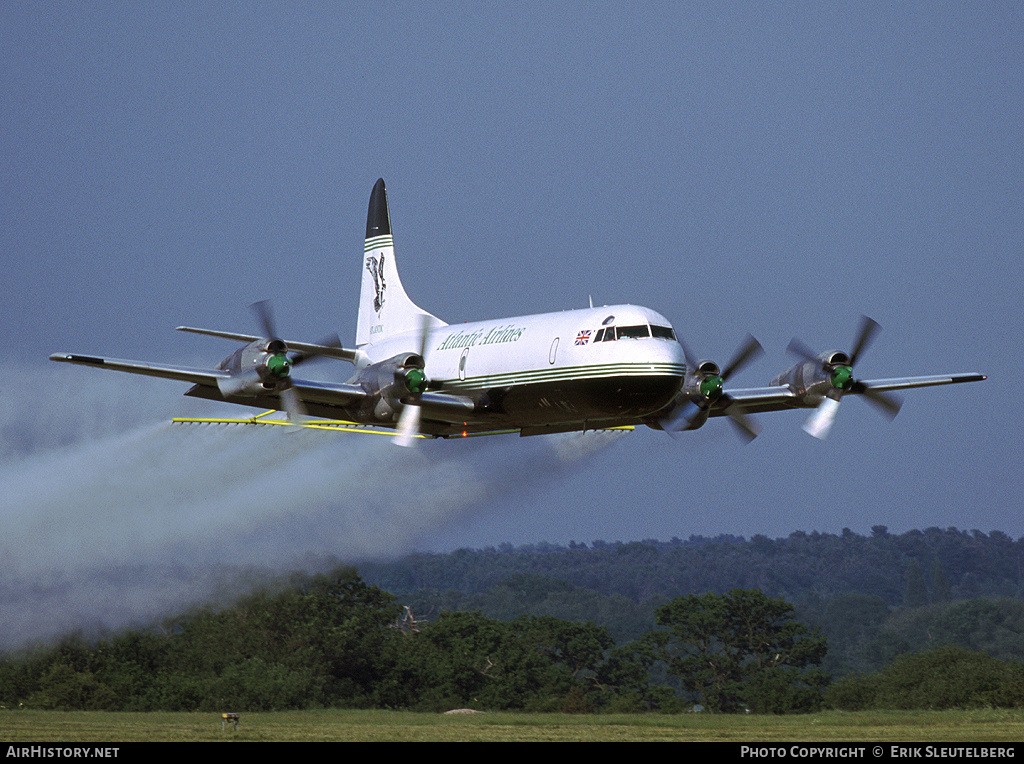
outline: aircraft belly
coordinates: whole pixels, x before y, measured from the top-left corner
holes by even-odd
[[[488,389],[486,393],[496,414],[495,423],[503,422],[532,426],[577,422],[602,422],[609,426],[637,422],[671,403],[679,387],[679,377],[672,375],[635,375],[623,374],[579,379],[526,382]]]

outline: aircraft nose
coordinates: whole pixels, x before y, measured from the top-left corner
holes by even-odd
[[[680,343],[675,340],[668,341],[660,340],[652,344],[651,349],[652,355],[651,359],[653,362],[682,367],[686,364],[685,353]]]

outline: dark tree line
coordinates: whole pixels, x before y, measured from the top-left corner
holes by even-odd
[[[1024,664],[1018,661],[1002,661],[987,654],[953,646],[946,646],[921,652],[901,655],[889,666],[865,676],[846,676],[827,688],[824,699],[827,706],[854,711],[868,709],[926,709],[930,710],[1021,707],[1024,703]]]
[[[519,615],[503,621],[477,611],[443,612],[418,623],[396,597],[363,581],[351,568],[329,574],[293,577],[283,586],[258,592],[231,607],[196,609],[144,630],[129,630],[91,641],[72,636],[55,646],[32,649],[0,659],[0,706],[56,709],[255,711],[331,707],[404,709],[438,711],[467,706],[480,709],[585,712],[673,712],[698,708],[711,712],[790,713],[823,708],[916,707],[1024,704],[1024,675],[1018,662],[958,648],[905,655],[881,671],[832,682],[818,667],[828,650],[826,636],[800,622],[791,603],[756,590],[733,589],[724,594],[680,595],[656,607],[646,633],[618,645],[604,626],[547,615]]]
[[[365,579],[392,592],[422,613],[474,609],[504,620],[518,613],[547,614],[604,625],[618,644],[637,639],[649,629],[656,609],[676,596],[755,589],[793,603],[798,620],[822,631],[831,646],[822,666],[832,676],[869,673],[889,665],[898,655],[952,644],[987,653],[1001,660],[1024,660],[1024,539],[1014,540],[1003,533],[932,528],[895,535],[876,525],[868,537],[845,530],[840,534],[795,532],[784,538],[725,536],[664,541],[571,543],[566,546],[547,544],[457,551],[449,554],[417,554],[392,562],[361,566]]]
[[[723,536],[655,541],[571,543],[567,546],[544,543],[515,547],[508,545],[477,550],[462,549],[446,554],[414,554],[393,562],[360,564],[364,579],[401,596],[417,591],[460,592],[469,598],[504,582],[535,575],[571,588],[586,589],[636,602],[707,592],[723,593],[735,588],[755,589],[796,602],[810,594],[827,598],[852,592],[879,598],[890,607],[916,606],[951,600],[984,597],[1021,597],[1024,592],[1024,538],[1013,540],[1003,532],[931,528],[892,535],[885,526],[877,525],[867,537],[846,529],[840,534],[797,531],[784,538]],[[522,582],[527,594],[531,585],[528,579]]]
[[[0,657],[0,704],[6,707],[162,709],[267,709],[341,706],[441,710],[463,704],[505,709],[604,710],[683,710],[697,703],[709,710],[799,711],[821,706],[852,708],[925,703],[1020,705],[1024,648],[1024,542],[999,533],[933,528],[896,535],[877,525],[869,536],[796,532],[783,539],[724,537],[709,539],[527,546],[412,555],[402,560],[319,576],[298,575],[288,582],[263,589],[229,608],[198,608],[150,628],[105,635],[71,636],[58,645]],[[743,650],[739,622],[729,608],[762,615],[773,631],[775,664]],[[951,684],[925,691],[920,665],[939,666]],[[420,625],[403,624],[404,606],[422,618]]]
[[[759,699],[794,681],[800,671],[822,655],[825,641],[792,621],[792,606],[756,592],[735,591],[724,597],[706,596],[695,609],[689,601],[670,602],[657,613],[660,629],[619,648],[603,626],[546,615],[520,616],[503,622],[476,611],[442,613],[425,624],[409,618],[394,596],[367,584],[351,569],[320,576],[294,578],[285,589],[259,592],[226,609],[198,609],[146,630],[125,631],[91,643],[71,636],[54,647],[8,656],[0,664],[0,703],[9,708],[144,710],[267,710],[322,707],[373,707],[440,711],[463,706],[500,710],[678,710],[699,700],[710,710],[727,711],[761,703],[765,710],[807,710],[807,704],[764,703]],[[652,677],[652,669],[661,660],[668,685]],[[710,667],[728,654],[727,668]],[[686,658],[690,643],[700,645]],[[703,627],[695,618],[704,611]]]

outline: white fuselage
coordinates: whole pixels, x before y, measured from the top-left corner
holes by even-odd
[[[678,391],[685,374],[685,355],[665,317],[645,307],[618,305],[432,327],[425,342],[414,333],[408,333],[360,348],[368,364],[424,347],[425,370],[431,389],[487,400],[493,411],[492,423],[514,426],[547,426],[577,422],[590,422],[596,427],[640,422],[669,405]]]

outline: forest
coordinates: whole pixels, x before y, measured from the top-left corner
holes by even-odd
[[[821,709],[1014,707],[1024,705],[1024,604],[1020,587],[1024,544],[1001,533],[932,528],[895,535],[876,525],[869,536],[796,532],[783,539],[723,537],[469,549],[350,566],[336,560],[322,560],[323,571],[263,581],[257,589],[237,602],[203,605],[143,627],[122,631],[69,634],[57,644],[28,645],[0,656],[0,707],[132,710],[270,710],[325,707],[384,708],[441,711],[457,708],[591,712],[630,711],[795,713]]]
[[[875,525],[867,537],[845,529],[839,534],[797,531],[784,538],[723,536],[682,539],[510,546],[436,554],[413,554],[390,563],[363,563],[358,569],[365,580],[395,594],[420,617],[448,610],[478,610],[493,618],[508,619],[522,613],[592,621],[607,628],[618,644],[637,638],[651,626],[655,609],[677,595],[752,588],[793,603],[798,620],[821,630],[831,646],[821,667],[834,676],[878,670],[903,653],[951,644],[982,651],[1001,659],[1024,660],[1024,539],[1013,540],[1003,532],[931,528],[892,535],[885,526]]]

